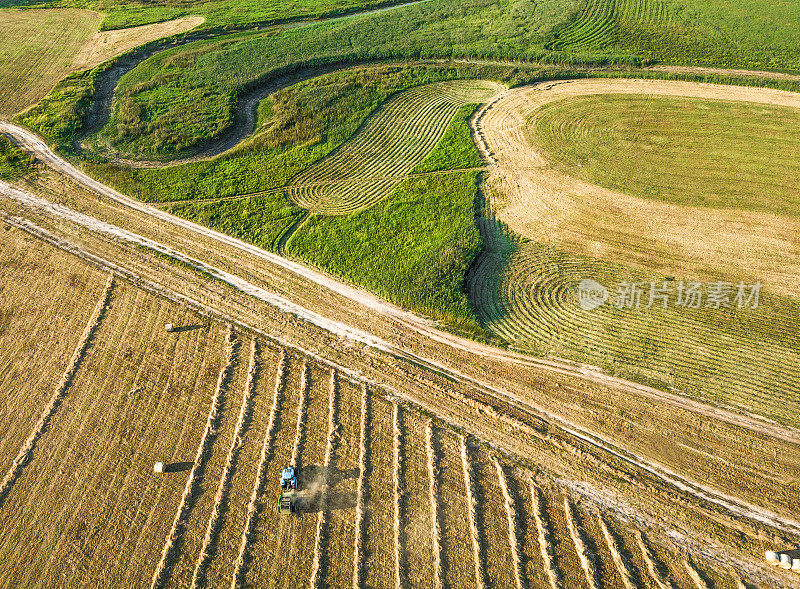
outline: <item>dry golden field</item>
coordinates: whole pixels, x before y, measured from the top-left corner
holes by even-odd
[[[33,358],[27,379],[11,380],[3,370],[4,426],[19,435],[3,438],[4,456],[15,456],[42,411],[48,418],[0,500],[0,587],[284,586],[289,578],[295,585],[349,587],[696,587],[695,576],[711,587],[736,587],[737,573],[674,546],[661,529],[606,510],[597,502],[565,487],[539,467],[534,470],[378,387],[355,381],[319,360],[196,314],[98,270],[19,231],[5,231],[0,256],[3,280],[0,361],[5,369],[27,357]],[[298,514],[280,515],[276,503],[280,470],[293,459],[301,468]],[[73,370],[54,407],[46,401],[60,386],[59,376]],[[152,472],[156,461],[168,463],[166,474]],[[169,321],[180,328],[174,334],[163,329]]]
[[[72,72],[92,68],[139,45],[164,37],[184,32],[203,23],[203,17],[185,17],[167,22],[115,31],[97,32],[104,16],[88,9],[0,9],[0,117],[13,115],[37,103],[62,79]]]

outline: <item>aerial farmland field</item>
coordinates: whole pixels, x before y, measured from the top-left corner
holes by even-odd
[[[304,587],[476,589],[790,588],[800,586],[800,297],[800,163],[800,42],[795,4],[757,0],[472,0],[276,2],[272,0],[115,2],[0,0],[0,554],[0,587]]]

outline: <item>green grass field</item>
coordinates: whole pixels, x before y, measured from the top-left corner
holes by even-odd
[[[230,200],[176,203],[167,207],[170,212],[240,238],[272,251],[279,251],[279,244],[288,239],[286,253],[375,292],[394,302],[441,320],[448,328],[487,340],[493,337],[481,329],[466,296],[463,278],[482,246],[473,218],[479,171],[440,173],[481,165],[481,159],[470,138],[467,122],[475,108],[474,104],[459,108],[435,148],[415,167],[415,173],[431,174],[404,180],[387,198],[366,210],[343,216],[311,215],[295,228],[307,212],[289,203],[281,190]],[[262,104],[258,141],[276,148],[294,144],[298,135],[313,143],[312,139],[329,135],[334,118],[326,118],[333,112],[347,112],[334,97],[350,100],[358,97],[363,116],[380,106],[369,101],[369,92],[352,92],[353,88],[369,89],[369,81],[394,79],[399,89],[412,80],[429,79],[431,71],[392,67],[389,76],[375,76],[374,70],[355,70],[336,73],[292,87],[275,95],[272,103]],[[308,102],[309,92],[320,99],[320,103]],[[391,93],[382,85],[382,97]],[[284,234],[294,228],[290,238]],[[325,103],[331,111],[320,108]]]
[[[106,0],[99,2],[95,0],[0,0],[0,7],[29,7],[33,6],[90,8],[105,14],[101,29],[108,30],[125,28],[165,21],[188,15],[201,15],[207,19],[202,27],[215,29],[245,27],[302,19],[313,19],[346,14],[352,12],[396,4],[398,0],[292,0],[285,2],[274,0],[205,0],[188,2],[183,0]]]
[[[482,68],[438,66],[375,66],[342,71],[318,77],[275,93],[260,103],[256,132],[232,153],[214,160],[158,169],[132,169],[114,164],[95,164],[92,172],[117,188],[149,202],[159,202],[205,198],[218,198],[253,193],[285,186],[297,174],[328,154],[350,137],[370,114],[391,95],[408,88],[438,81],[465,78],[501,78],[502,68]],[[41,128],[33,114],[24,121],[35,128]],[[54,114],[58,109],[46,108],[42,112]],[[37,113],[47,125],[51,119]],[[60,137],[69,137],[65,131]]]
[[[549,103],[537,112],[530,128],[533,137],[555,163],[569,174],[599,185],[637,196],[683,205],[728,208],[792,215],[800,215],[800,163],[796,155],[800,150],[800,110],[752,103],[643,96],[600,95],[580,97]]]
[[[312,216],[300,227],[287,244],[287,253],[370,290],[400,305],[434,317],[460,330],[471,332],[479,329],[464,289],[464,278],[470,265],[483,246],[474,223],[473,206],[477,191],[478,174],[474,172],[454,172],[406,180],[386,199],[368,209],[345,216]]]

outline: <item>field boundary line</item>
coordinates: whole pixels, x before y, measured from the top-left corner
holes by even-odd
[[[434,583],[435,589],[443,589],[444,585],[443,579],[442,562],[442,547],[441,526],[438,505],[439,501],[438,468],[434,445],[434,435],[433,420],[429,420],[426,426],[426,447],[427,463],[429,479],[429,497],[432,528]]]
[[[471,464],[468,454],[467,437],[461,433],[460,438],[460,450],[467,505],[467,515],[470,527],[470,533],[472,546],[476,587],[478,589],[484,589],[486,584],[484,571],[485,569],[481,549],[481,541],[479,529],[477,523],[477,503],[474,491],[474,483]]]
[[[237,589],[244,584],[244,575],[248,553],[247,549],[255,526],[255,521],[259,511],[258,504],[265,482],[266,466],[272,450],[278,415],[281,409],[282,396],[285,384],[286,366],[286,357],[285,348],[281,349],[277,367],[273,401],[269,417],[268,425],[264,435],[258,467],[253,488],[247,509],[247,518],[243,529],[238,556],[236,560],[231,582],[231,589]]]
[[[330,472],[332,465],[337,440],[339,436],[338,413],[338,399],[337,372],[335,368],[331,370],[328,413],[328,432],[326,449],[323,467],[323,483],[320,491],[321,495],[317,521],[311,579],[309,585],[310,589],[315,589],[323,586],[322,577],[325,571],[327,556],[326,550],[328,541],[327,532],[329,509],[328,503]]]
[[[364,524],[365,512],[365,493],[364,486],[370,467],[369,461],[367,457],[367,447],[370,443],[370,433],[368,428],[370,416],[370,392],[366,382],[362,382],[360,426],[359,475],[357,483],[357,493],[355,517],[354,562],[352,585],[353,589],[361,589],[363,577],[364,543],[365,528]]]
[[[192,580],[191,588],[196,589],[205,585],[207,568],[216,551],[216,543],[224,514],[227,509],[227,497],[231,482],[238,460],[239,452],[244,443],[244,437],[249,426],[252,408],[252,400],[260,365],[258,343],[256,338],[252,338],[248,374],[241,406],[235,428],[234,434],[214,501],[214,506],[209,520],[208,525]]]
[[[56,412],[73,381],[97,330],[109,306],[112,292],[115,284],[114,274],[110,273],[104,290],[90,317],[84,330],[74,350],[69,363],[59,383],[36,424],[21,447],[19,453],[13,461],[0,486],[0,507],[2,507],[11,488],[31,459],[37,442],[46,429]]]
[[[225,350],[226,354],[225,363],[220,371],[215,392],[212,399],[211,406],[202,438],[176,514],[173,523],[162,550],[162,555],[152,577],[151,589],[158,589],[164,586],[172,564],[170,560],[183,531],[184,520],[191,506],[198,482],[202,475],[209,449],[216,436],[219,414],[231,374],[236,364],[237,344],[233,326],[229,324],[227,333]]]

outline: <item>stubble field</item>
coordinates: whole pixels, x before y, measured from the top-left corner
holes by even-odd
[[[555,480],[517,465],[505,455],[380,388],[352,380],[327,364],[189,312],[13,231],[2,251],[4,275],[24,273],[32,289],[44,279],[69,291],[70,281],[89,280],[82,296],[69,298],[68,307],[78,323],[54,360],[73,375],[62,387],[57,405],[29,396],[32,413],[47,412],[46,422],[0,501],[0,519],[6,532],[0,550],[3,587],[82,586],[283,586],[289,570],[298,584],[316,586],[430,587],[449,586],[572,587],[622,587],[669,584],[694,588],[687,565],[712,587],[736,586],[734,573],[680,551],[658,530],[641,528],[558,485]],[[292,461],[300,466],[299,514],[279,515],[276,503],[280,469]],[[14,412],[10,430],[35,431],[37,427]],[[11,317],[3,336],[14,337],[25,325]],[[58,266],[55,276],[44,264],[30,265],[30,255]],[[13,317],[25,317],[32,303],[18,302]],[[51,308],[55,303],[30,291],[28,298]],[[48,364],[32,371],[41,378],[54,372]],[[155,461],[167,462],[167,473],[152,473]],[[4,440],[12,455],[22,441]],[[175,322],[177,333],[164,332],[165,322]],[[3,346],[3,359],[16,348]],[[56,326],[49,338],[66,329]]]

